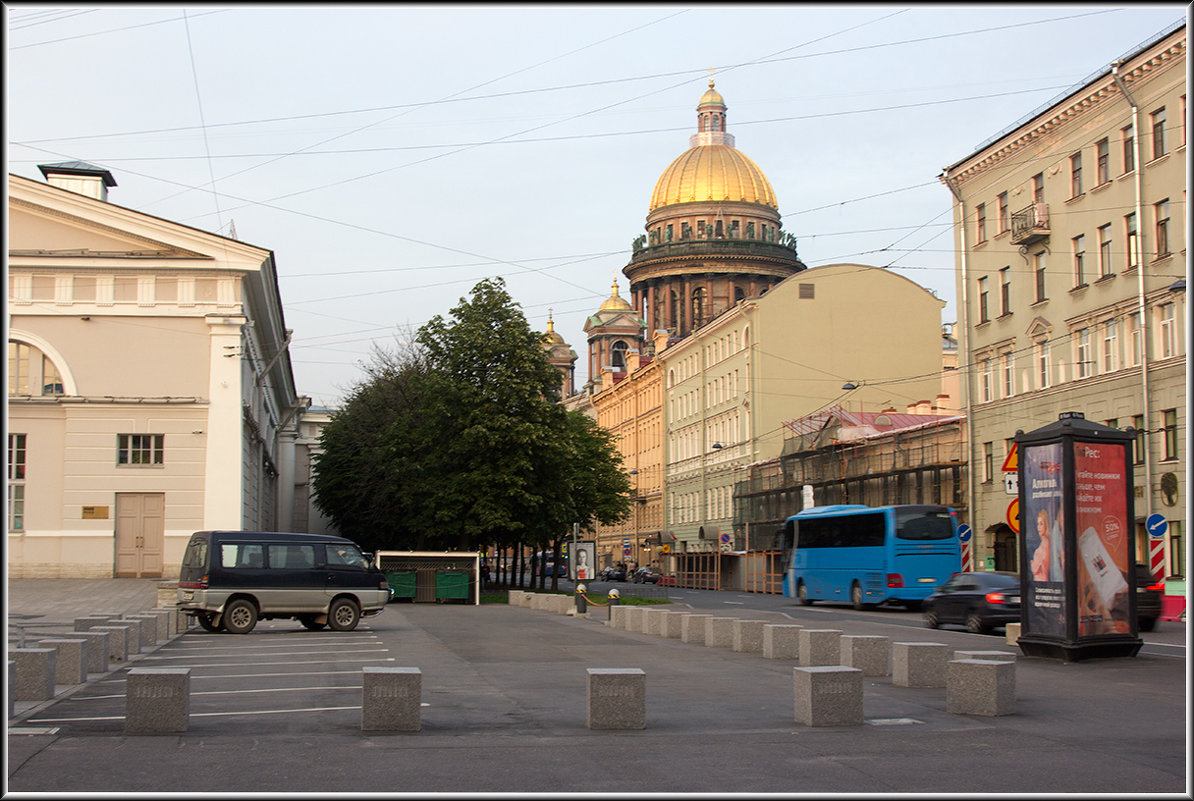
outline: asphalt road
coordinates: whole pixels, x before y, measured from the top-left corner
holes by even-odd
[[[194,628],[131,663],[191,668],[191,701],[188,731],[176,735],[130,736],[123,734],[124,669],[114,670],[11,723],[8,739],[8,792],[233,793],[258,792],[431,792],[547,794],[738,793],[1185,793],[1189,794],[1185,648],[1147,648],[1135,658],[1068,663],[1018,656],[1016,714],[994,719],[946,714],[944,690],[893,687],[890,677],[865,680],[863,727],[811,728],[793,723],[792,663],[605,627],[601,608],[585,619],[502,605],[395,604],[351,633],[309,632],[293,621],[264,621],[249,635],[210,634]],[[922,628],[914,613],[792,606],[787,598],[669,589],[672,599],[703,612],[839,628],[849,634],[883,633],[897,641],[943,642],[954,648],[1014,651],[1000,637]],[[368,665],[418,667],[423,675],[421,732],[408,734],[364,734],[360,731],[361,669]],[[639,732],[587,730],[585,669],[591,667],[639,667],[647,673],[647,727]]]

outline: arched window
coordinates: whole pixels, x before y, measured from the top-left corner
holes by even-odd
[[[64,386],[60,372],[54,362],[38,348],[23,342],[8,340],[8,395],[20,395],[51,396],[64,394]]]
[[[739,303],[745,299],[745,293],[740,286],[734,286],[734,298],[735,304]]]
[[[613,343],[611,347],[611,362],[615,370],[626,370],[626,353],[628,349],[628,345],[625,341],[619,340]]]
[[[701,325],[705,321],[706,309],[706,299],[707,293],[704,287],[698,287],[692,291],[692,318],[694,327]]]

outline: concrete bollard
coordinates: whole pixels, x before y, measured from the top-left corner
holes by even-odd
[[[1005,641],[1008,646],[1017,646],[1021,631],[1022,623],[1009,623],[1005,625]]]
[[[891,672],[891,651],[889,638],[884,636],[857,636],[853,635],[840,637],[841,665],[861,669],[864,676],[871,677],[889,676]]]
[[[125,734],[160,734],[186,732],[189,721],[190,668],[133,668],[127,672],[126,693]]]
[[[706,620],[705,643],[706,647],[716,647],[729,648],[733,647],[734,624],[737,619],[732,617],[719,617],[711,616]]]
[[[592,729],[644,729],[646,720],[645,703],[645,672],[638,668],[600,669],[588,668],[587,673],[587,728]]]
[[[14,662],[13,693],[14,701],[45,701],[53,698],[55,689],[55,663],[56,651],[52,648],[18,648],[8,650],[9,658]]]
[[[946,666],[949,656],[949,647],[941,643],[905,642],[892,644],[892,685],[907,687],[930,688],[944,687],[946,683]]]
[[[863,724],[863,695],[862,670],[840,666],[793,667],[794,693],[794,719],[796,723],[811,726],[859,726]]]
[[[157,585],[157,608],[162,609],[169,609],[175,606],[178,599],[177,595],[178,585],[178,581],[160,581]]]
[[[624,607],[625,611],[623,615],[623,628],[629,632],[642,632],[642,620],[644,609],[640,606]]]
[[[798,634],[800,657],[800,664],[806,666],[840,666],[840,638],[842,634],[841,630],[803,628]]]
[[[147,651],[155,647],[158,641],[157,631],[159,625],[156,616],[141,614],[129,615],[126,619],[134,621],[140,624],[140,635],[139,644],[142,651]]]
[[[665,638],[669,638],[680,639],[682,632],[682,621],[688,614],[680,611],[670,610],[666,610],[662,619],[660,635]]]
[[[147,616],[155,620],[157,624],[156,633],[156,638],[157,642],[165,642],[175,633],[171,630],[170,621],[171,614],[168,610],[156,609],[143,611],[140,616]]]
[[[768,624],[763,627],[763,657],[770,659],[781,659],[799,661],[799,633],[804,627],[800,625],[790,624]]]
[[[74,685],[86,683],[87,677],[87,667],[85,655],[85,644],[83,640],[60,638],[62,639],[43,639],[38,642],[37,648],[52,648],[55,652],[55,664],[54,683],[62,685]]]
[[[108,625],[109,619],[105,617],[91,616],[74,618],[74,632],[85,632],[97,626]]]
[[[384,731],[417,732],[421,730],[421,670],[415,667],[381,667],[367,666],[363,669],[362,684],[361,731]]]
[[[763,629],[768,623],[763,620],[735,620],[732,632],[732,651],[740,653],[762,653],[763,643]]]
[[[617,629],[625,629],[625,614],[630,607],[626,607],[618,605],[610,605],[609,610],[610,616],[608,622],[609,627]]]
[[[110,633],[94,630],[61,635],[63,639],[77,639],[84,642],[85,662],[85,669],[87,673],[106,673],[109,669],[110,656],[109,645]]]
[[[946,695],[947,712],[951,714],[994,716],[1013,714],[1015,695],[1015,661],[996,661],[985,659],[957,659],[949,662],[947,666]]]
[[[128,626],[101,626],[91,629],[95,631],[106,632],[109,636],[109,654],[112,661],[124,663],[128,661],[129,655],[128,646],[131,630]]]
[[[110,622],[109,626],[124,626],[130,629],[128,637],[127,646],[128,654],[131,655],[139,654],[142,650],[142,631],[144,627],[142,621],[126,618],[122,618],[118,620]]]
[[[681,641],[687,643],[701,644],[705,643],[706,621],[713,616],[702,614],[687,614],[683,616],[681,627]]]
[[[661,636],[663,620],[669,614],[668,610],[657,608],[644,608],[642,630],[646,634]]]

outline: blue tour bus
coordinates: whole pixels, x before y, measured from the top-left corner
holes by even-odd
[[[848,602],[856,609],[893,601],[914,608],[962,566],[955,511],[949,507],[933,505],[903,505],[875,507],[860,505],[834,505],[808,509],[787,519],[784,530],[784,564],[789,565],[783,580],[783,593],[807,605],[817,600]]]

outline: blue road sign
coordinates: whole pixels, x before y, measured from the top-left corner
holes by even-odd
[[[959,541],[964,543],[970,541],[972,534],[972,530],[970,526],[966,524],[963,524],[958,527],[958,535]]]
[[[1161,538],[1166,534],[1168,527],[1168,523],[1163,514],[1155,513],[1148,516],[1146,520],[1146,528],[1151,538]]]

